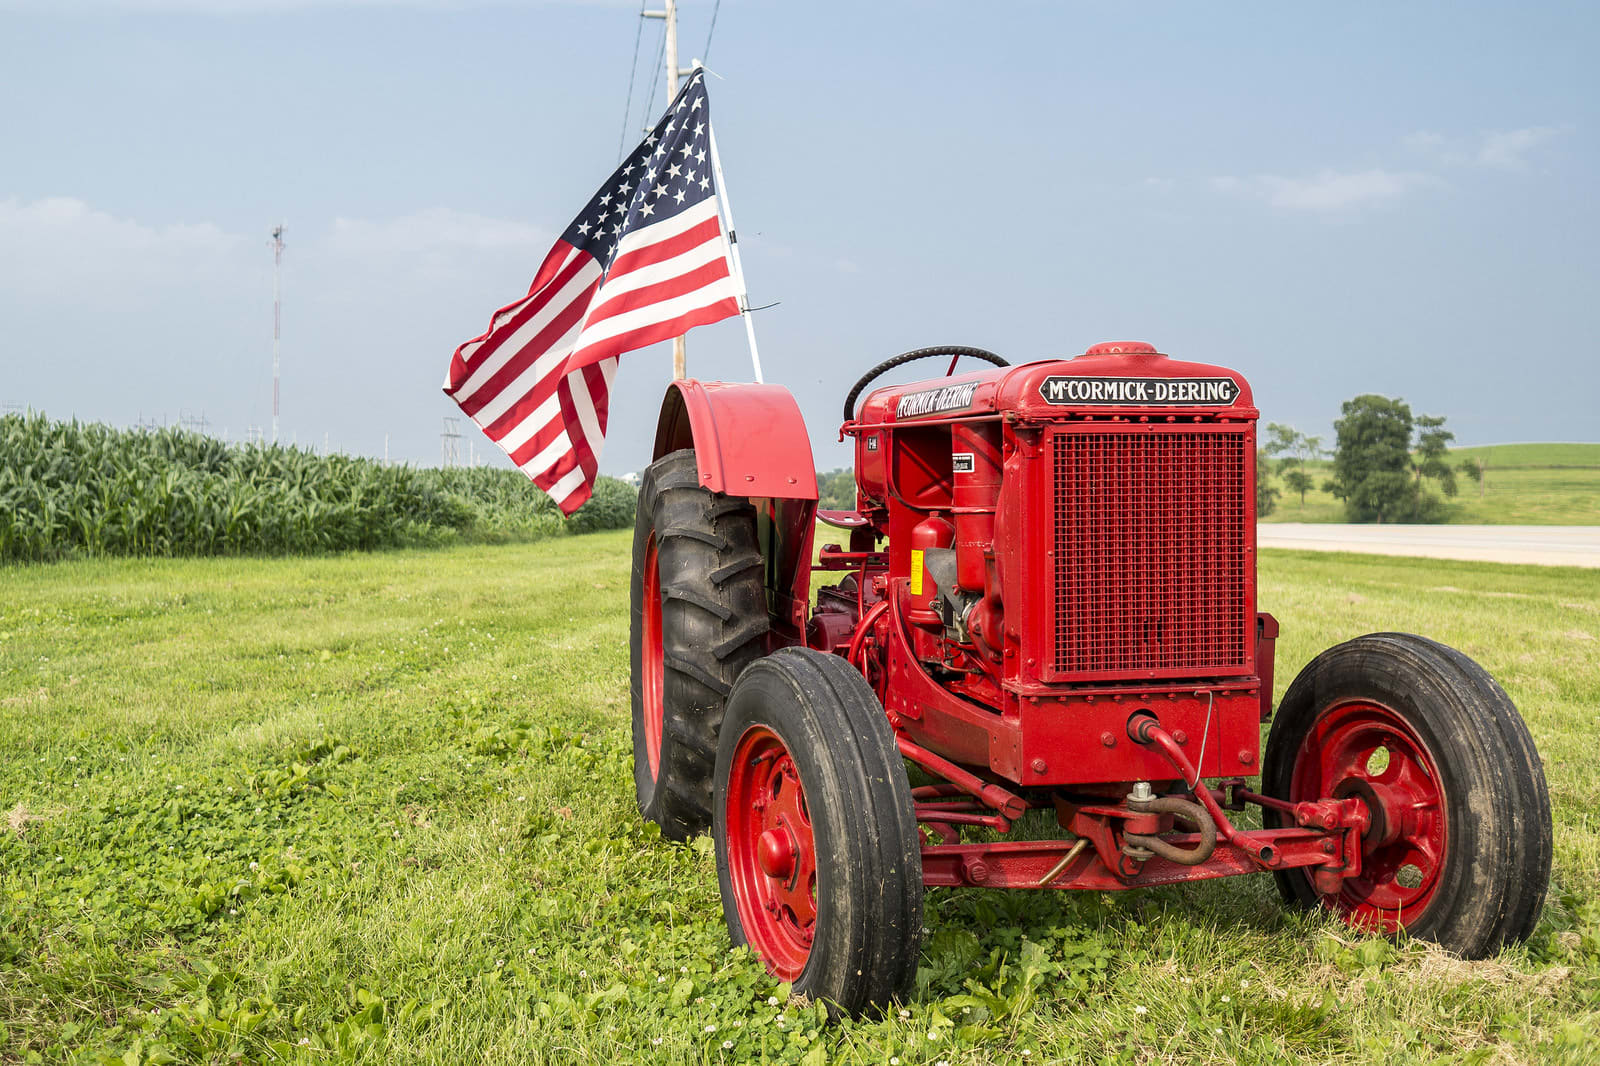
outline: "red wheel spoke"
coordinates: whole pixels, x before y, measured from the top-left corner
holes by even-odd
[[[1363,850],[1361,875],[1346,879],[1337,893],[1323,897],[1324,903],[1355,926],[1390,931],[1416,922],[1434,897],[1447,842],[1443,797],[1437,770],[1425,744],[1403,717],[1387,707],[1364,701],[1354,701],[1327,709],[1302,743],[1291,774],[1291,801],[1319,800],[1355,786],[1370,803],[1375,795],[1387,834],[1368,841]],[[1369,760],[1381,749],[1387,752],[1387,764],[1379,773],[1368,772]]]
[[[797,767],[779,737],[765,727],[753,727],[740,739],[727,789],[727,840],[730,874],[738,901],[740,923],[752,948],[764,959],[773,972],[792,981],[801,973],[808,958],[817,918],[815,887],[816,857],[812,830]]]

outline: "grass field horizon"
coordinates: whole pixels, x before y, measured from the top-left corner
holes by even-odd
[[[1555,813],[1555,871],[1549,902],[1532,941],[1485,962],[1461,962],[1425,944],[1367,939],[1319,916],[1285,913],[1265,877],[1114,894],[931,891],[919,987],[902,1012],[828,1028],[725,937],[709,841],[665,844],[632,804],[627,649],[628,533],[610,532],[521,544],[287,558],[90,560],[0,570],[0,1062],[717,1062],[1020,1063],[1051,1062],[1592,1062],[1600,1010],[1600,771],[1592,757],[1600,704],[1600,572],[1278,551],[1261,552],[1261,606],[1280,618],[1277,691],[1321,648],[1367,631],[1416,630],[1459,647],[1494,673],[1521,708],[1543,756]]]
[[[1499,525],[1600,525],[1600,443],[1550,442],[1506,444],[1450,448],[1451,466],[1466,460],[1483,463],[1484,475],[1482,486],[1458,471],[1458,494],[1444,500],[1449,523]],[[1275,470],[1272,482],[1280,493],[1273,512],[1259,519],[1263,522],[1345,523],[1344,504],[1321,487],[1333,473],[1330,459],[1306,464],[1315,484],[1302,503],[1299,494],[1290,492]],[[1425,490],[1439,496],[1437,486],[1425,483]]]

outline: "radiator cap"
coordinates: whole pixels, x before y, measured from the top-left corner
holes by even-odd
[[[1084,352],[1083,356],[1116,355],[1161,355],[1154,346],[1144,342],[1126,341],[1104,342],[1093,345]]]

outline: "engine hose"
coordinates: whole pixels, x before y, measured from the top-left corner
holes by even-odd
[[[1170,814],[1186,819],[1198,827],[1201,839],[1193,849],[1182,849],[1155,835],[1124,833],[1124,840],[1130,845],[1146,849],[1154,854],[1174,863],[1187,866],[1200,865],[1212,856],[1217,842],[1217,828],[1209,813],[1199,804],[1174,796],[1156,798],[1139,804],[1136,809],[1144,813]]]
[[[856,400],[867,385],[883,373],[905,363],[920,359],[946,355],[959,356],[963,355],[983,360],[997,366],[1004,367],[1011,365],[1004,358],[986,350],[967,346],[941,345],[906,352],[891,358],[875,366],[860,378],[848,393],[844,403],[844,418],[846,422],[854,420]]]

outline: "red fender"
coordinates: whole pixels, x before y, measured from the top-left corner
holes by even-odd
[[[769,650],[792,644],[804,644],[808,611],[813,529],[818,495],[815,467],[805,424],[793,396],[781,385],[689,381],[672,381],[663,401],[654,448],[654,459],[683,448],[695,449],[701,485],[716,493],[752,499],[756,504],[759,540],[766,559],[765,576],[770,612]]]
[[[688,446],[695,448],[702,486],[719,493],[754,498],[816,500],[818,496],[814,465],[806,427],[795,400],[786,388],[778,385],[702,382],[691,379],[672,381],[664,400],[658,424],[653,459]]]

